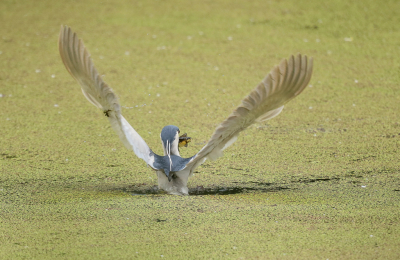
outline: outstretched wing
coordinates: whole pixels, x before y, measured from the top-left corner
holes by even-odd
[[[146,143],[121,114],[121,108],[117,97],[111,88],[102,80],[93,64],[89,54],[84,45],[82,40],[78,38],[76,34],[67,26],[61,26],[59,38],[59,49],[62,60],[66,68],[69,72],[78,82],[81,86],[84,96],[94,105],[102,110],[108,118],[112,127],[117,133],[120,139],[129,150],[133,150],[138,157],[142,159],[148,164],[155,169],[154,162],[154,154]]]
[[[256,88],[245,98],[242,101],[238,108],[232,112],[230,116],[217,127],[208,143],[202,148],[186,166],[191,172],[207,159],[214,160],[223,155],[222,151],[232,144],[237,138],[240,132],[244,130],[256,121],[261,122],[272,118],[276,116],[282,111],[284,104],[302,92],[309,82],[311,78],[313,66],[313,60],[299,54],[295,58],[293,55],[287,60],[282,60],[279,66],[275,66],[272,70]]]

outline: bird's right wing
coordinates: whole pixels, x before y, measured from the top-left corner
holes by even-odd
[[[276,116],[282,111],[284,104],[302,92],[307,85],[311,78],[313,66],[313,60],[299,54],[296,57],[292,56],[287,60],[285,59],[268,74],[264,79],[247,97],[243,99],[241,104],[232,112],[230,116],[217,127],[208,143],[200,150],[186,166],[192,173],[196,167],[203,163],[207,159],[214,160],[223,155],[222,151],[232,144],[237,138],[239,133],[258,120],[258,122],[270,119]]]
[[[94,66],[89,54],[84,45],[82,40],[78,38],[76,34],[67,26],[61,26],[59,38],[59,51],[63,62],[66,68],[72,76],[81,86],[83,94],[92,104],[101,109],[108,118],[112,127],[117,133],[120,139],[129,150],[133,150],[138,157],[142,159],[154,169],[154,154],[146,143],[121,114],[121,108],[117,97],[113,91],[102,79]]]

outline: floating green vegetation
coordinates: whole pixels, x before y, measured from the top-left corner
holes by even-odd
[[[400,259],[400,167],[399,160],[400,132],[400,61],[399,1],[328,1],[102,1],[22,1],[2,0],[0,7],[0,259],[191,259]],[[189,181],[190,197],[170,196],[158,191],[156,175],[121,144],[103,114],[86,101],[77,84],[68,74],[59,57],[57,45],[60,24],[70,25],[85,42],[100,73],[120,97],[124,116],[154,150],[161,153],[159,134],[164,125],[175,124],[192,139],[187,148],[181,148],[184,157],[193,155],[204,145],[216,127],[281,59],[300,52],[314,57],[314,73],[309,87],[298,97],[289,103],[276,119],[248,128],[217,162],[206,162]]]

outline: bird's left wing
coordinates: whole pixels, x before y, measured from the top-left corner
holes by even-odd
[[[113,91],[102,79],[94,66],[89,54],[84,45],[82,40],[78,38],[76,34],[67,26],[61,26],[59,38],[59,51],[63,62],[66,68],[72,76],[80,84],[84,95],[90,103],[101,109],[108,118],[111,125],[123,143],[129,150],[133,150],[138,157],[142,159],[153,168],[157,169],[154,165],[154,154],[146,143],[141,137],[125,119],[121,114],[121,108],[117,97]]]
[[[207,159],[214,160],[223,155],[222,151],[232,144],[237,138],[239,133],[255,122],[267,120],[276,116],[282,111],[284,104],[302,92],[307,85],[311,78],[313,66],[313,60],[299,54],[296,57],[292,56],[287,60],[285,59],[269,73],[259,85],[244,99],[237,109],[232,112],[230,116],[217,127],[208,143],[200,150],[186,166],[192,173],[196,167],[203,163]]]

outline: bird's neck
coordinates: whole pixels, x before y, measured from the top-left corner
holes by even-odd
[[[169,153],[169,155],[173,155],[180,156],[180,155],[178,147],[178,142],[176,142],[174,141],[169,147],[167,146],[166,148],[163,144],[164,153],[164,156],[167,156]],[[167,151],[168,147],[171,150]]]

